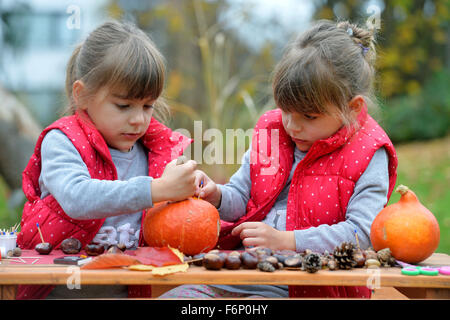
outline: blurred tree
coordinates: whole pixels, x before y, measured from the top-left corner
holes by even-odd
[[[381,95],[387,98],[406,94],[411,95],[418,94],[426,81],[435,73],[445,68],[450,69],[450,2],[446,0],[393,0],[379,2],[381,16],[379,35],[377,39],[379,56],[377,68],[379,77],[379,87]],[[377,6],[376,2],[360,0],[345,1],[333,0],[320,1],[316,8],[315,18],[324,19],[337,19],[341,20],[348,19],[364,26],[371,15],[369,4]]]

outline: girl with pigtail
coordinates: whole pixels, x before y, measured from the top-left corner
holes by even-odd
[[[395,185],[397,162],[395,149],[386,133],[368,113],[368,107],[375,104],[373,84],[375,76],[374,65],[376,56],[373,33],[349,22],[319,21],[288,45],[284,55],[275,68],[272,85],[276,109],[266,112],[255,125],[250,149],[244,154],[242,165],[226,185],[217,185],[209,179],[199,194],[202,198],[209,201],[219,209],[222,223],[219,245],[221,249],[242,249],[246,247],[266,247],[276,250],[288,249],[303,252],[307,249],[317,252],[331,251],[342,242],[354,242],[356,229],[359,236],[359,242],[362,250],[370,246],[370,227],[376,215],[387,203]],[[280,286],[258,285],[245,286],[215,285],[184,285],[167,292],[160,298],[257,297],[301,297],[370,298],[371,292],[367,287],[341,286]],[[278,134],[278,148],[270,148],[271,134]]]
[[[177,166],[175,160],[192,141],[188,138],[173,131],[155,119],[154,115],[164,115],[167,108],[161,99],[164,84],[165,70],[164,59],[154,44],[145,33],[132,24],[112,21],[103,24],[91,32],[85,41],[76,47],[67,67],[66,91],[69,102],[69,115],[61,118],[46,128],[39,137],[33,154],[23,173],[23,189],[27,198],[22,217],[18,245],[25,249],[33,249],[40,240],[37,228],[39,223],[45,241],[57,249],[65,238],[77,238],[81,243],[83,248],[92,241],[106,245],[121,243],[129,249],[134,249],[139,245],[143,245],[142,224],[145,209],[152,207],[154,203],[167,200],[175,201],[184,199],[198,192],[199,173],[193,160]],[[57,298],[151,297],[150,286],[84,286],[80,289],[71,290],[63,286],[18,286],[17,299]]]

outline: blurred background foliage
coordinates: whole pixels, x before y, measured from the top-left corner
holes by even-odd
[[[211,0],[130,1],[105,0],[100,9],[104,18],[126,19],[134,22],[151,36],[166,58],[168,69],[164,96],[171,108],[172,116],[168,124],[173,129],[183,128],[194,134],[194,120],[202,120],[202,129],[216,128],[223,132],[223,147],[236,149],[236,145],[225,145],[225,130],[242,128],[244,131],[253,127],[259,115],[274,106],[271,94],[271,75],[275,64],[281,56],[284,45],[297,33],[302,31],[315,19],[350,20],[364,27],[375,14],[379,16],[377,35],[377,72],[376,86],[379,110],[374,116],[386,130],[398,149],[400,162],[398,183],[406,184],[418,192],[419,199],[438,216],[441,228],[441,252],[450,252],[450,220],[448,213],[450,198],[448,187],[450,180],[450,150],[449,146],[450,108],[450,2],[446,0],[351,0],[289,1],[279,3],[279,7],[295,16],[297,10],[299,18],[296,23],[286,24],[282,15],[261,21],[254,15],[255,8],[269,3],[273,6],[276,1]],[[0,10],[4,44],[19,52],[26,49],[22,24],[16,26],[9,10],[2,10],[0,1]],[[235,164],[202,164],[201,168],[218,182],[224,183],[239,166],[241,154],[235,152]],[[18,209],[9,209],[6,200],[0,201],[0,226],[16,221]],[[31,108],[33,101],[23,89],[9,90],[36,115]],[[61,82],[61,87],[53,92],[57,110],[64,108],[63,87]],[[58,117],[58,112],[50,108],[48,117],[39,117],[41,126],[46,126]],[[5,181],[0,181],[0,198],[8,199],[12,191]],[[75,31],[64,47],[71,49],[82,36]],[[27,13],[34,10],[23,0],[17,10]],[[303,10],[291,5],[303,4],[310,17],[306,19]],[[265,38],[259,36],[270,30],[277,36]],[[211,143],[203,139],[202,149]],[[253,26],[254,33],[243,32]],[[68,18],[64,6],[62,16]],[[399,199],[394,195],[391,202]],[[51,27],[47,32],[55,32]]]

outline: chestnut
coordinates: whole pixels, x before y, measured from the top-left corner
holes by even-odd
[[[123,253],[123,250],[124,252],[126,248],[126,246],[124,250],[124,246],[125,245],[120,245],[120,244],[118,245],[110,245],[107,249],[107,253]]]
[[[92,256],[97,256],[101,254],[105,251],[105,249],[104,245],[97,244],[93,243],[91,243],[87,245],[86,246],[84,249],[87,255]]]
[[[208,252],[209,253],[218,255],[220,259],[221,259],[224,264],[226,259],[228,255],[228,254],[217,249],[215,249]]]
[[[241,260],[239,255],[234,254],[229,254],[225,261],[225,267],[230,270],[236,270],[240,268],[241,264]]]
[[[241,253],[238,251],[233,251],[229,253],[229,255],[236,256],[240,258],[241,257]]]
[[[293,256],[285,259],[283,264],[287,267],[291,267],[296,268],[301,267],[302,263],[302,261],[301,257]]]
[[[256,269],[258,262],[258,257],[252,253],[247,251],[246,251],[241,254],[242,264],[245,269]]]
[[[50,253],[52,251],[53,247],[50,243],[42,242],[43,243],[38,243],[35,247],[35,249],[39,254],[46,255]]]
[[[258,262],[257,267],[260,271],[269,272],[274,272],[275,270],[275,268],[269,261],[265,260],[266,261],[262,261]]]
[[[279,262],[277,258],[273,256],[268,256],[263,260],[262,261],[268,262],[276,269],[278,269],[278,264]],[[261,263],[261,260],[260,261]]]
[[[225,252],[220,252],[217,254],[219,257],[221,261],[222,259],[222,261],[225,265],[225,260],[227,260],[228,254]]]
[[[356,249],[353,254],[353,261],[354,259],[356,263],[356,267],[364,267],[366,259],[366,258],[363,251],[359,249]]]
[[[224,259],[219,256],[218,254],[214,253],[208,253],[204,255],[203,260],[203,265],[206,269],[211,270],[220,270],[224,264]]]
[[[256,248],[255,251],[258,256],[271,256],[273,253],[272,249],[264,247],[260,248]]]
[[[76,254],[80,252],[81,248],[81,242],[77,239],[73,238],[69,238],[62,241],[61,246],[62,251],[66,254]]]
[[[21,248],[17,247],[13,249],[13,255],[14,257],[18,257],[21,256],[22,252]]]

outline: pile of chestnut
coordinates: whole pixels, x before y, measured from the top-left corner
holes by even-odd
[[[274,251],[269,248],[254,248],[242,252],[236,251],[229,252],[229,253],[215,249],[208,252],[199,254],[192,257],[193,263],[198,266],[203,266],[209,270],[219,270],[223,268],[230,270],[236,270],[241,268],[248,269],[258,269],[267,272],[273,272],[278,269],[282,269],[286,267],[291,268],[300,268],[302,264],[302,258],[301,254],[290,250],[278,250]]]
[[[97,256],[104,253],[105,251],[111,253],[122,252],[126,250],[126,245],[122,244],[107,246],[100,244],[91,243],[86,245],[84,249],[86,254],[90,256]],[[60,246],[61,250],[66,254],[77,254],[81,251],[82,245],[78,239],[74,238],[68,238],[63,240]],[[53,248],[51,244],[43,242],[36,245],[35,250],[40,254],[49,254]]]

